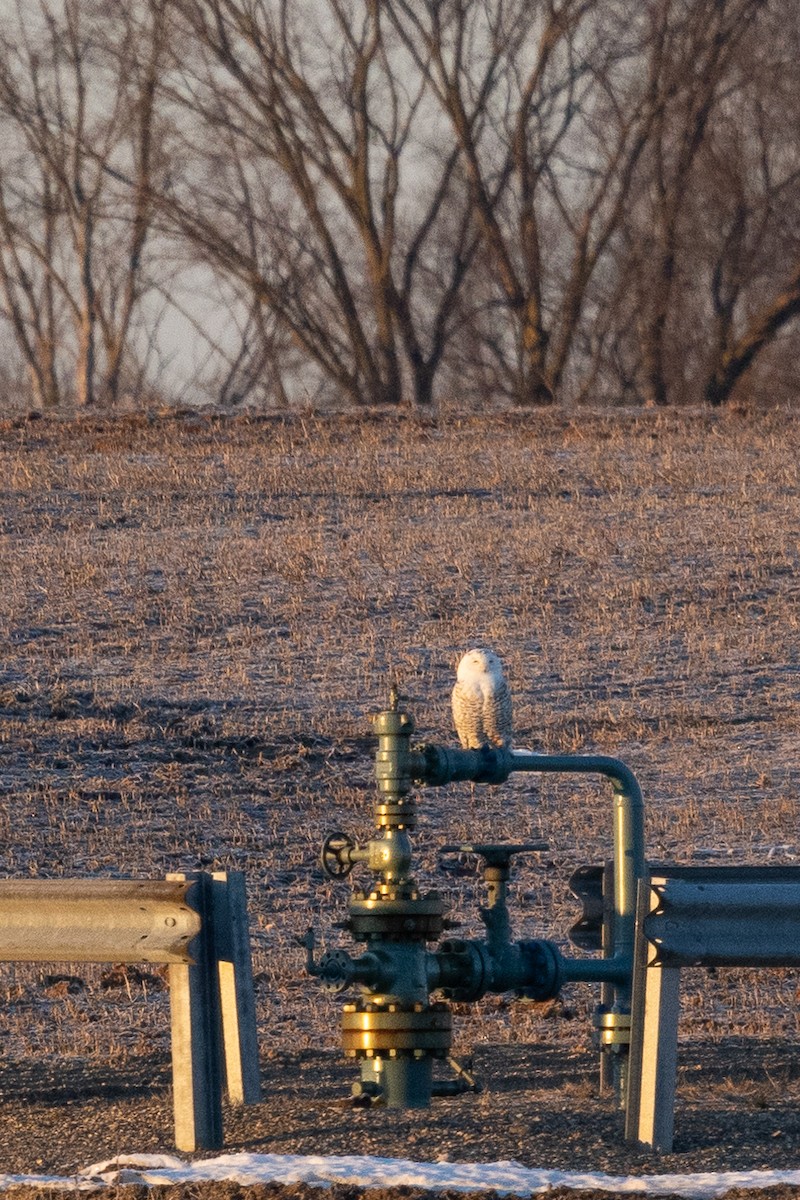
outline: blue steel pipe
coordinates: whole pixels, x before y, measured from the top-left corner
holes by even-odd
[[[644,809],[641,789],[635,775],[625,763],[606,755],[550,755],[524,750],[505,750],[501,749],[461,750],[428,745],[410,754],[410,768],[413,779],[432,785],[438,785],[459,780],[492,783],[501,783],[515,772],[562,774],[598,774],[610,780],[614,791],[614,912],[613,955],[616,965],[612,970],[616,1005],[625,1008],[629,1005],[632,968],[637,884],[644,871]],[[568,969],[576,971],[589,965],[575,962]]]
[[[610,780],[614,793],[614,910],[612,955],[602,960],[567,960],[558,954],[560,981],[602,982],[612,988],[613,1001],[610,1012],[599,1018],[603,1046],[625,1051],[628,1036],[622,1029],[630,1014],[637,886],[645,868],[644,845],[644,813],[641,789],[635,775],[625,763],[606,755],[548,755],[530,751],[483,748],[479,750],[460,750],[428,746],[409,754],[408,765],[412,779],[434,785],[460,780],[494,784],[503,782],[512,772],[598,774]],[[618,1102],[623,1106],[627,1087],[627,1053],[614,1053],[609,1060],[603,1056],[610,1069]],[[605,1066],[601,1077],[608,1079]]]
[[[644,807],[641,789],[635,775],[626,764],[610,756],[598,755],[546,755],[522,750],[509,752],[513,770],[530,772],[598,774],[610,779],[614,792],[614,960],[627,967],[625,983],[616,983],[617,1003],[627,1006],[630,1002],[637,887],[645,869],[644,830]]]

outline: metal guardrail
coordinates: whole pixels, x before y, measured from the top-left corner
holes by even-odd
[[[169,965],[175,1144],[179,1150],[218,1149],[223,1145],[222,1110],[223,1083],[232,1104],[255,1103],[260,1099],[258,1052],[244,876],[239,872],[174,874],[162,882],[112,879],[0,880],[0,962],[145,962]]]
[[[639,882],[633,971],[630,1060],[625,1135],[627,1140],[660,1151],[669,1152],[673,1146],[678,1027],[680,1006],[680,969],[691,966],[763,968],[800,965],[800,867],[653,867]]]
[[[114,962],[189,963],[189,943],[200,933],[200,913],[187,902],[186,894],[193,885],[189,879],[159,882],[104,879],[26,879],[0,879],[0,961],[26,962],[68,961],[73,962]]]

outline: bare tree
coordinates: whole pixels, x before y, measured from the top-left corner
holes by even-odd
[[[698,177],[698,166],[720,108],[730,102],[736,87],[734,65],[740,48],[766,0],[701,0],[689,6],[678,0],[658,0],[647,7],[648,30],[645,59],[654,98],[653,119],[626,215],[625,230],[628,287],[635,293],[640,385],[644,401],[664,406],[672,395],[686,390],[691,372],[691,319],[685,324],[677,316],[685,306],[685,297],[694,290],[692,279],[698,264],[697,232],[689,218]]]
[[[181,366],[183,378],[176,388],[179,398],[231,409],[244,405],[284,409],[290,406],[292,389],[300,378],[305,380],[305,400],[313,404],[318,400],[303,373],[304,362],[288,331],[247,285],[211,266],[202,267],[189,246],[182,269],[182,286],[173,281],[168,298],[173,340],[178,326],[188,329],[191,356],[184,354]]]
[[[389,0],[387,6],[420,71],[430,79],[463,155],[475,216],[483,237],[487,263],[504,303],[484,303],[484,343],[519,404],[550,403],[559,394],[572,354],[592,278],[620,222],[635,167],[646,141],[653,113],[647,82],[634,72],[643,27],[635,5],[591,0],[503,0]]]
[[[452,325],[455,301],[478,241],[459,171],[459,148],[440,143],[427,85],[386,20],[380,0],[328,0],[302,12],[285,0],[174,0],[178,19],[176,42],[194,45],[194,58],[183,61],[182,79],[171,95],[186,113],[188,174],[168,198],[182,231],[193,239],[207,259],[239,279],[286,328],[320,377],[353,402],[399,403],[408,389],[418,404],[428,404]]]
[[[147,286],[143,255],[154,217],[152,182],[157,144],[155,107],[156,85],[164,46],[163,3],[153,0],[143,23],[138,11],[91,0],[17,0],[14,18],[6,21],[0,39],[0,133],[5,148],[0,167],[0,295],[4,312],[28,369],[36,402],[45,407],[57,406],[69,392],[80,407],[117,399],[136,314]]]
[[[59,343],[63,317],[57,301],[53,273],[48,267],[54,256],[56,221],[57,212],[47,177],[29,173],[26,190],[9,185],[9,177],[15,174],[7,165],[0,168],[0,284],[3,301],[3,313],[11,328],[27,368],[34,402],[37,407],[48,409],[57,407],[61,399],[61,382],[58,375],[56,348]],[[14,192],[22,192],[19,200]]]
[[[795,22],[788,29],[776,5],[765,8],[741,44],[732,67],[730,93],[725,103],[717,108],[699,157],[691,224],[700,232],[707,264],[704,274],[709,302],[709,351],[702,361],[704,398],[713,405],[725,404],[762,354],[800,312],[800,98],[796,84],[800,29]]]
[[[659,405],[688,395],[723,404],[769,352],[777,362],[780,339],[800,312],[800,101],[795,79],[800,31],[785,24],[775,0],[323,0],[312,7],[272,0],[10,0],[0,42],[0,313],[24,363],[37,406],[113,404],[146,376],[148,356],[164,356],[170,305],[196,340],[203,386],[226,406],[257,396],[288,405],[298,393],[316,400],[428,405],[441,385],[480,404],[490,395],[524,405],[587,399],[637,398]]]

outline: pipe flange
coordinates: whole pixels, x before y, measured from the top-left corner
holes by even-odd
[[[320,958],[317,970],[317,974],[326,990],[340,992],[346,989],[352,981],[352,972],[353,964],[349,954],[341,949],[334,949],[325,952]]]
[[[631,1040],[631,1013],[617,1012],[600,1009],[593,1015],[594,1039],[597,1048],[615,1048],[629,1045]]]
[[[534,940],[521,943],[527,964],[526,975],[531,983],[517,994],[522,998],[539,1002],[554,999],[559,993],[563,984],[562,959],[556,946],[545,940]]]
[[[412,796],[396,797],[388,801],[380,801],[375,804],[375,820],[378,828],[401,829],[414,830],[416,826],[417,814],[416,799]]]
[[[491,974],[491,961],[487,946],[483,943],[461,939],[449,939],[440,944],[437,958],[441,975],[440,987],[444,996],[449,1000],[457,1002],[471,1002],[480,998],[486,993]]]
[[[395,892],[384,894],[375,893],[369,897],[353,899],[350,904],[348,925],[354,939],[364,941],[374,938],[390,940],[419,940],[432,941],[438,939],[443,931],[445,906],[438,894],[404,896]]]
[[[447,1004],[422,1005],[376,1004],[366,1001],[358,1004],[345,1005],[342,1016],[342,1038],[345,1054],[349,1057],[365,1058],[378,1057],[446,1057],[452,1043],[452,1016]]]

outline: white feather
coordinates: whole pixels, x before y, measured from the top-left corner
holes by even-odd
[[[486,745],[510,748],[513,734],[511,698],[499,658],[492,651],[474,648],[468,651],[458,663],[457,679],[452,695],[452,705],[455,728],[462,746],[471,749],[478,749]]]

